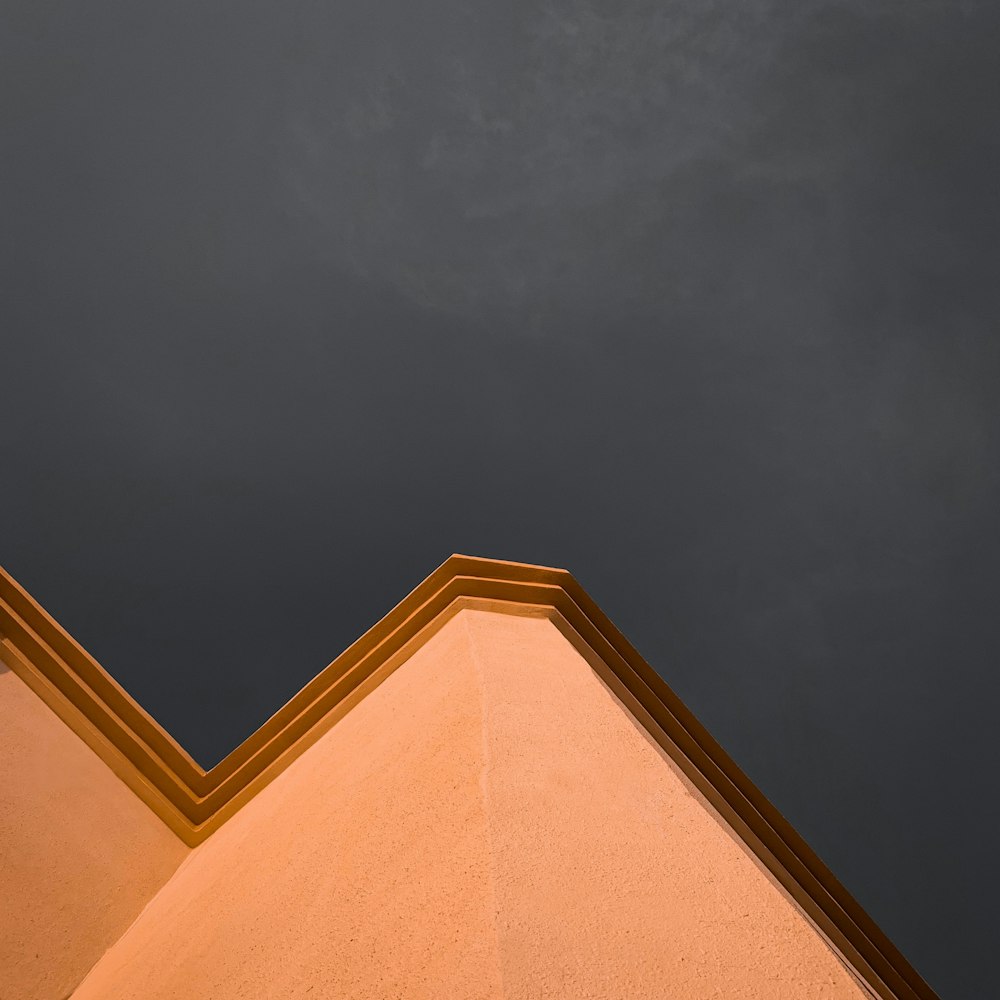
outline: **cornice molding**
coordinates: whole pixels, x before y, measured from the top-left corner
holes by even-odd
[[[455,554],[311,681],[242,744],[207,772],[21,587],[0,568],[0,658],[39,695],[186,844],[196,846],[254,796],[462,608],[472,608],[549,618],[584,656],[624,704],[820,930],[862,982],[881,1000],[937,1000],[936,996],[843,886],[604,614],[567,571]]]

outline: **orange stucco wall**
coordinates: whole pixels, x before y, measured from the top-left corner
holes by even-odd
[[[463,611],[191,855],[74,994],[74,1000],[261,997],[450,998],[724,997],[853,1000],[867,995],[783,892],[777,889],[550,621],[478,611]]]
[[[0,663],[0,983],[2,1000],[64,1000],[188,854],[188,849],[16,675]]]

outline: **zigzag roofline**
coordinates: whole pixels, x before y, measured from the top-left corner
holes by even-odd
[[[194,847],[217,829],[459,611],[470,607],[550,619],[588,661],[662,749],[667,753],[813,922],[871,991],[883,1000],[938,1000],[933,992],[830,871],[566,571],[454,554],[383,618],[324,669],[252,735],[210,770],[206,771],[19,585],[0,568],[0,658],[49,705],[184,842]]]

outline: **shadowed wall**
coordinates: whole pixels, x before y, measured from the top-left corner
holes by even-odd
[[[64,1000],[92,966],[119,937],[189,852],[186,847],[60,719],[12,672],[0,663],[0,976],[0,996],[5,1000]]]

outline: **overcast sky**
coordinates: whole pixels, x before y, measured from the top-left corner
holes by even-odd
[[[950,0],[638,0],[178,2],[7,0],[0,21],[2,232],[0,239],[0,561],[207,767],[226,753],[453,551],[568,567],[832,868],[945,1000],[981,1000],[995,991],[1000,544],[1000,279],[1000,5]]]

